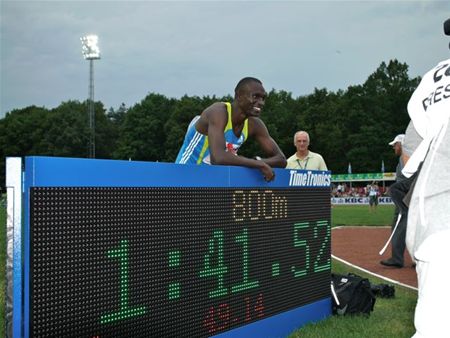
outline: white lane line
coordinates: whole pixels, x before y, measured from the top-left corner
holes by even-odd
[[[381,275],[372,272],[361,267],[344,260],[334,255],[331,255],[333,259],[335,259],[351,267],[355,268],[368,274],[384,280],[394,284],[408,288],[413,290],[418,291],[418,288],[400,282]],[[332,229],[348,228],[348,226],[337,226]],[[358,226],[354,226],[355,229]],[[369,227],[371,226],[366,226]]]
[[[386,277],[372,272],[363,268],[353,264],[333,255],[331,255],[333,259],[335,259],[345,264],[362,271],[366,273],[376,277],[387,281],[391,283],[399,285],[413,290],[418,291],[418,289],[417,288],[400,282]]]

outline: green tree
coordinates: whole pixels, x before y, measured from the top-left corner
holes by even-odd
[[[352,147],[347,153],[349,162],[355,165],[355,171],[364,171],[375,172],[380,171],[381,161],[385,160],[386,168],[394,169],[398,160],[391,149],[387,144],[395,135],[404,132],[409,120],[407,109],[407,104],[414,90],[418,85],[420,78],[410,79],[408,75],[408,65],[392,59],[388,64],[382,62],[376,71],[367,78],[355,100],[359,101],[357,110],[353,109],[355,126],[359,129],[348,135]]]
[[[112,122],[112,124],[118,127],[120,127],[122,124],[125,118],[126,114],[128,110],[125,104],[123,102],[120,107],[116,110],[112,108],[110,108],[107,114],[108,119]]]
[[[43,149],[42,140],[45,133],[45,123],[48,117],[49,112],[46,108],[33,106],[30,106],[23,109],[17,109],[10,112],[2,119],[0,119],[0,159],[0,187],[3,187],[5,183],[5,157],[21,157],[29,155],[39,155]]]
[[[0,140],[1,148],[5,156],[23,156],[40,152],[42,147],[42,137],[45,132],[45,123],[48,118],[49,112],[46,108],[31,106],[23,109],[15,110],[6,114],[5,118],[1,120],[1,124]]]
[[[87,101],[83,102],[75,101],[68,101],[61,104],[50,112],[45,125],[46,132],[43,138],[43,147],[41,154],[64,157],[89,157],[89,147],[90,133],[87,109]],[[107,118],[103,104],[99,102],[95,102],[95,149],[97,158],[110,158],[114,146],[114,142],[112,122]]]
[[[114,158],[153,161],[161,161],[165,156],[164,145],[166,140],[166,136],[164,132],[164,125],[166,120],[170,115],[175,105],[176,100],[166,98],[165,96],[157,94],[149,94],[145,99],[128,110],[120,129],[120,135],[116,151],[113,154]]]

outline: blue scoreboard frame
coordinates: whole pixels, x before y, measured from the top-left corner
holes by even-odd
[[[22,176],[24,217],[22,231],[14,232],[11,280],[12,289],[11,314],[7,314],[7,336],[26,337],[54,335],[99,337],[120,336],[161,336],[282,337],[309,322],[321,320],[331,314],[330,281],[331,264],[330,243],[330,172],[275,169],[276,179],[266,183],[258,170],[227,166],[198,166],[145,162],[41,157],[26,157]]]

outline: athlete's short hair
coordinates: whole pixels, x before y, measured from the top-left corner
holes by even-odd
[[[247,85],[252,82],[256,82],[262,85],[262,83],[259,79],[252,77],[246,77],[242,79],[238,82],[238,83],[235,88],[235,94],[236,94],[240,91]]]

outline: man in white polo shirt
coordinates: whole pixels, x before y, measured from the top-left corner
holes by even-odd
[[[327,170],[327,167],[323,158],[320,154],[312,152],[308,149],[310,142],[309,134],[305,131],[297,131],[294,136],[294,144],[297,148],[297,152],[288,159],[286,169],[316,170]]]

